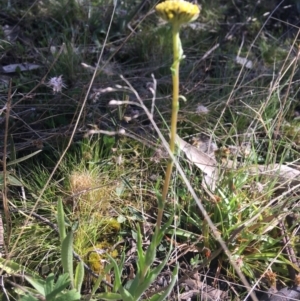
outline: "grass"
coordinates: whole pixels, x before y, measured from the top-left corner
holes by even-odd
[[[67,230],[74,233],[74,250],[96,274],[106,273],[113,276],[118,268],[102,265],[103,260],[121,265],[124,256],[122,285],[129,286],[132,275],[138,273],[134,258],[142,254],[137,245],[141,227],[144,254],[153,238],[157,213],[157,196],[162,187],[168,161],[160,149],[165,146],[146,116],[133,118],[134,114],[142,114],[142,110],[125,102],[137,101],[137,97],[119,75],[123,75],[143,99],[146,106],[151,110],[152,94],[148,89],[152,72],[158,83],[155,105],[154,121],[163,136],[168,140],[172,88],[170,72],[171,58],[171,44],[170,27],[159,25],[157,17],[149,12],[153,5],[147,6],[129,22],[135,25],[134,32],[118,27],[122,20],[122,10],[133,13],[135,8],[127,3],[119,5],[113,15],[113,2],[91,1],[87,5],[76,2],[41,2],[31,6],[27,3],[18,8],[14,2],[6,11],[13,25],[22,17],[18,40],[13,42],[2,32],[0,38],[2,55],[6,64],[27,62],[42,65],[38,70],[12,73],[12,85],[1,88],[1,109],[6,105],[8,92],[13,94],[11,109],[1,111],[2,124],[8,118],[8,124],[2,131],[1,148],[6,149],[8,165],[3,168],[0,181],[3,199],[9,206],[9,219],[4,217],[6,252],[2,257],[46,278],[52,272],[58,277],[62,272],[60,239],[54,227],[57,223],[57,202],[62,199]],[[176,217],[157,247],[157,257],[151,268],[155,269],[163,259],[167,260],[161,274],[162,279],[167,279],[177,260],[181,265],[176,288],[167,301],[183,293],[181,285],[188,270],[196,271],[203,281],[217,289],[228,291],[231,300],[246,300],[247,291],[234,267],[236,265],[260,298],[259,290],[292,285],[300,272],[298,228],[299,205],[298,178],[284,177],[277,171],[259,171],[259,166],[275,170],[275,164],[291,165],[297,173],[299,153],[299,131],[297,108],[299,72],[298,67],[297,25],[288,27],[292,38],[286,38],[286,23],[270,18],[266,24],[262,14],[276,6],[262,5],[257,12],[251,3],[234,19],[236,7],[222,1],[212,7],[204,0],[199,22],[206,24],[203,30],[183,28],[181,36],[186,59],[181,63],[180,92],[188,100],[180,103],[178,135],[201,149],[208,141],[190,140],[202,132],[217,145],[216,160],[219,170],[219,177],[214,190],[204,185],[202,169],[185,158],[184,151],[178,154],[179,164],[175,164],[161,225],[167,225],[172,216]],[[3,284],[12,300],[19,299],[18,290],[9,289],[11,285],[29,287],[28,283],[19,277],[19,272],[11,273],[1,264],[2,270],[15,275]],[[54,94],[46,84],[51,77],[61,75],[66,87]],[[95,284],[95,278],[90,282],[86,276],[81,293],[85,297]],[[247,68],[235,62],[237,54],[253,63],[254,68]],[[111,290],[103,283],[94,293],[99,298]],[[213,232],[197,201],[202,205],[215,227]],[[107,105],[111,99],[125,101],[123,106],[115,107]],[[286,13],[281,7],[274,11],[277,20]],[[105,94],[103,89],[114,88],[117,83],[124,87]],[[230,254],[221,248],[218,236],[224,241]],[[222,22],[224,14],[230,19],[229,28]],[[99,249],[109,250],[104,258],[97,253]],[[38,149],[44,150],[31,158],[25,157]],[[155,282],[156,287],[151,287],[146,293],[148,297],[160,284]],[[198,113],[197,108],[201,105],[208,109],[203,113]],[[244,33],[242,26],[236,25],[242,20],[248,32]],[[27,160],[9,165],[22,156]],[[114,277],[105,277],[107,282],[114,284]],[[257,20],[247,23],[250,13]],[[280,31],[271,30],[275,21]],[[124,127],[128,136],[118,134]],[[98,68],[97,77],[93,77],[94,68]],[[224,37],[233,29],[232,37]],[[0,22],[8,21],[1,15]]]

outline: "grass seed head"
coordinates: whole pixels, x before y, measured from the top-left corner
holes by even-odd
[[[95,187],[95,180],[91,173],[90,173],[87,171],[73,171],[70,176],[70,184],[72,193],[75,194],[83,191],[84,190],[92,188],[94,185]]]

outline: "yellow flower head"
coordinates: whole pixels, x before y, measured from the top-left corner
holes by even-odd
[[[156,6],[156,11],[161,18],[173,24],[181,25],[182,24],[191,22],[198,18],[200,11],[199,7],[197,5],[181,0],[168,0],[166,1],[161,3]]]

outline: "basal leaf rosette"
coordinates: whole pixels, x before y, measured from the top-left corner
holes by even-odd
[[[155,8],[157,13],[161,18],[170,23],[174,25],[180,25],[191,22],[197,19],[200,13],[200,9],[197,5],[181,0],[168,0],[158,4]]]

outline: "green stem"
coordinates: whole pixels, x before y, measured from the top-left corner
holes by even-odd
[[[177,122],[179,106],[179,66],[182,52],[180,39],[179,34],[179,30],[180,26],[174,23],[172,28],[173,44],[173,64],[171,69],[172,71],[173,91],[172,108],[171,124],[170,143],[169,142],[170,149],[173,154],[175,153],[175,144],[177,129]],[[162,194],[162,198],[159,204],[158,209],[158,213],[156,227],[156,231],[160,231],[159,230],[161,226],[164,208],[170,183],[172,172],[173,165],[173,161],[170,157],[167,167],[163,189]]]

